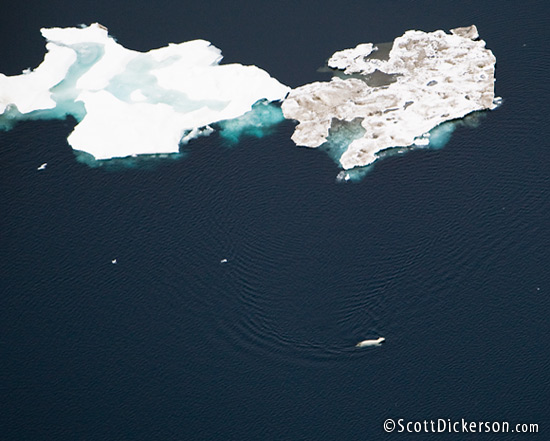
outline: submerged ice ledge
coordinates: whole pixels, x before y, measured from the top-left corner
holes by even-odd
[[[35,70],[26,70],[20,75],[10,77],[0,74],[0,114],[13,119],[56,118],[73,115],[79,122],[67,139],[73,149],[86,152],[98,159],[106,159],[144,154],[178,153],[180,143],[211,132],[211,124],[240,117],[253,109],[253,105],[259,101],[281,101],[290,90],[257,66],[245,66],[238,64],[220,65],[221,51],[206,41],[200,40],[171,45],[144,53],[124,48],[108,35],[107,29],[97,23],[88,27],[41,29],[42,34],[47,41],[47,53],[42,63]]]
[[[483,40],[479,40],[476,26],[452,29],[450,35],[441,30],[429,33],[418,31],[407,31],[403,36],[396,38],[387,59],[370,56],[378,49],[372,44],[360,44],[355,48],[336,52],[328,61],[328,66],[350,76],[335,77],[329,82],[315,82],[293,89],[283,103],[282,108],[285,117],[299,121],[292,138],[297,145],[312,147],[324,145],[329,137],[329,131],[335,122],[342,124],[360,122],[362,128],[349,138],[349,143],[338,159],[341,166],[345,169],[369,165],[379,157],[379,152],[390,148],[429,144],[428,132],[445,121],[461,118],[472,112],[496,107],[494,91],[494,75],[496,59]],[[378,85],[369,85],[368,81],[374,74],[387,80]]]

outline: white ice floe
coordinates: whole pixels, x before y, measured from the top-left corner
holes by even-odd
[[[350,77],[335,77],[329,82],[315,82],[292,90],[282,105],[284,117],[299,121],[292,138],[298,146],[318,147],[326,142],[333,122],[347,123],[360,119],[363,132],[353,138],[339,159],[341,166],[345,169],[368,165],[378,158],[378,152],[390,148],[429,144],[428,132],[445,121],[461,118],[474,111],[495,108],[499,102],[494,93],[494,75],[496,59],[483,40],[477,40],[478,34],[475,26],[453,29],[450,35],[441,30],[429,33],[411,30],[395,40],[388,58],[370,56],[376,49],[369,43],[335,53],[328,62],[328,66],[341,70]],[[377,75],[386,80],[378,84],[367,84]]]
[[[39,171],[45,170],[47,166],[47,163],[44,163],[40,165],[37,169]]]
[[[252,106],[260,100],[275,101],[282,100],[290,90],[256,66],[244,66],[239,64],[219,65],[222,58],[221,51],[205,40],[196,40],[152,50],[144,53],[124,48],[108,35],[107,29],[97,23],[88,27],[42,29],[48,51],[42,64],[34,70],[12,77],[0,75],[0,114],[13,107],[21,114],[57,108],[53,118],[72,113],[80,122],[68,138],[69,144],[76,150],[87,152],[97,159],[106,159],[144,154],[178,153],[180,142],[212,132],[210,124],[239,117],[252,110]],[[82,103],[83,111],[76,112],[75,103]]]

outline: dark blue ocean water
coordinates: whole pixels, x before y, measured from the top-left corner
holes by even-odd
[[[365,42],[391,41],[408,29],[447,29],[474,23],[497,57],[496,92],[505,99],[500,109],[482,115],[478,128],[459,127],[445,149],[419,151],[382,160],[359,184],[335,184],[337,166],[320,151],[296,148],[290,139],[294,123],[280,124],[273,135],[262,139],[249,138],[232,148],[215,135],[192,142],[186,159],[140,162],[127,169],[92,168],[78,161],[65,140],[75,121],[25,122],[0,135],[0,440],[312,440],[475,439],[476,435],[385,433],[382,425],[387,418],[415,421],[444,419],[539,424],[539,435],[483,434],[480,439],[547,439],[550,435],[550,342],[550,183],[548,55],[549,6],[543,1],[507,2],[350,1],[342,2],[78,2],[14,2],[0,17],[0,73],[15,74],[42,61],[44,46],[38,28],[100,21],[127,47],[142,50],[197,38],[206,38],[222,49],[227,61],[258,65],[292,88],[325,77],[316,70],[334,51]],[[381,348],[355,350],[356,342],[381,335],[388,340]],[[43,161],[49,164],[45,172],[35,171]]]

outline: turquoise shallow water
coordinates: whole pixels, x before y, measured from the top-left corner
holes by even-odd
[[[195,3],[136,8],[134,3],[96,2],[93,7],[59,1],[31,10],[17,4],[0,18],[6,37],[0,40],[1,72],[13,74],[43,59],[39,27],[99,21],[108,26],[124,46],[144,50],[171,42],[205,37],[220,47],[229,61],[258,65],[291,87],[327,77],[315,71],[332,52],[365,41],[388,41],[410,28],[429,30],[475,23],[497,57],[497,94],[505,98],[502,107],[483,116],[478,127],[457,127],[447,145],[440,150],[423,149],[382,159],[357,185],[336,184],[337,166],[323,152],[296,148],[290,140],[294,125],[286,120],[265,137],[244,136],[235,145],[215,134],[187,145],[180,159],[135,160],[132,165],[91,168],[77,160],[65,141],[75,120],[25,122],[0,135],[0,161],[2,224],[0,263],[0,370],[2,439],[11,440],[249,440],[417,439],[424,435],[386,434],[382,425],[387,418],[417,420],[440,418],[538,423],[542,434],[550,421],[546,404],[548,395],[549,232],[547,124],[547,7],[543,1],[519,5],[497,4],[414,3],[319,5]],[[382,347],[357,351],[356,342],[381,335],[387,339]],[[517,434],[499,434],[497,439],[517,439]],[[464,439],[464,434],[445,434],[446,439]],[[46,171],[35,169],[47,161]]]

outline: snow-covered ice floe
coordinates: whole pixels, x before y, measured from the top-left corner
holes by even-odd
[[[292,138],[297,145],[311,147],[325,146],[333,132],[347,132],[347,143],[335,149],[339,163],[346,170],[371,164],[379,157],[379,152],[392,148],[429,145],[430,131],[446,121],[454,120],[476,111],[495,108],[500,101],[495,97],[494,88],[495,57],[479,37],[475,26],[452,29],[450,35],[440,30],[429,33],[412,30],[395,39],[389,53],[384,55],[377,54],[378,47],[370,43],[337,52],[329,59],[328,66],[340,72],[328,82],[310,83],[292,90],[281,106],[285,118],[299,121]]]
[[[47,41],[44,61],[34,70],[27,69],[20,76],[0,76],[0,123],[7,127],[12,120],[39,118],[62,118],[70,114],[79,122],[67,139],[73,149],[89,153],[97,160],[148,154],[178,153],[180,143],[212,132],[211,124],[241,117],[248,112],[258,112],[256,103],[283,100],[290,89],[256,66],[245,66],[238,64],[219,65],[222,58],[220,50],[204,40],[191,41],[148,51],[144,53],[124,48],[109,36],[106,28],[96,23],[88,27],[41,29],[42,34]]]

